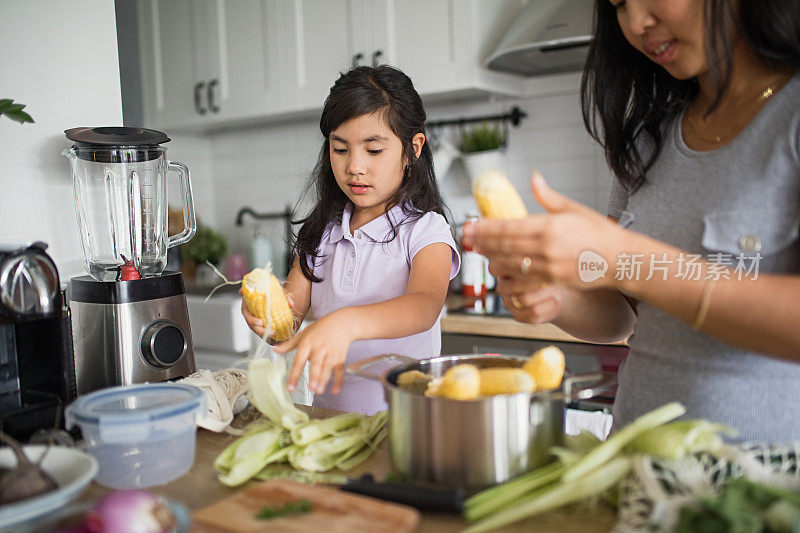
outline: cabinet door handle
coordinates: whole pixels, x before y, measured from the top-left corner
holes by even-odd
[[[201,99],[202,97],[201,92],[204,86],[205,86],[205,82],[197,82],[194,87],[194,105],[195,109],[198,114],[203,115],[206,113],[206,109],[202,106]]]
[[[377,67],[379,63],[381,56],[382,58],[383,52],[380,50],[376,50],[372,55],[372,65],[373,67]]]
[[[364,57],[363,53],[359,52],[352,57],[352,68],[355,68],[359,66]]]
[[[211,112],[216,113],[220,112],[220,107],[213,102],[215,102],[214,93],[214,88],[219,85],[219,80],[215,79],[208,82],[207,95],[208,107]]]

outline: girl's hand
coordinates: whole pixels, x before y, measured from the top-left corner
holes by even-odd
[[[527,280],[520,281],[509,278],[498,278],[495,291],[502,296],[505,307],[510,311],[516,321],[524,323],[539,324],[552,322],[561,312],[564,294],[560,286],[541,283],[539,289],[531,290]]]
[[[483,219],[464,228],[464,238],[467,245],[471,244],[480,253],[488,257],[490,261],[490,272],[498,278],[506,278],[514,282],[518,292],[535,292],[541,289],[542,282],[555,283],[584,290],[612,286],[615,281],[616,255],[624,249],[625,236],[627,232],[597,212],[550,189],[539,173],[535,171],[531,181],[531,188],[538,202],[548,213],[517,220],[501,220]],[[602,276],[587,282],[581,279],[579,272],[579,260],[582,252],[595,252],[591,259],[598,260],[597,255],[607,263],[607,269]]]
[[[346,319],[342,309],[315,321],[291,338],[275,346],[274,350],[278,353],[284,354],[296,348],[297,350],[287,383],[288,391],[294,390],[307,360],[310,364],[309,389],[318,395],[324,392],[333,373],[333,395],[340,392],[344,376],[344,366],[349,347],[353,340],[351,329],[352,322]]]
[[[257,335],[263,339],[266,333],[268,338],[274,334],[274,330],[271,328],[267,330],[266,326],[262,320],[250,313],[243,299],[241,307],[242,314],[249,328]],[[286,296],[290,308],[294,309],[294,302],[292,296],[287,293]],[[241,296],[241,289],[239,293]]]

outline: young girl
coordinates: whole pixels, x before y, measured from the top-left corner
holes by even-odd
[[[800,9],[794,0],[597,0],[596,30],[585,68],[582,88],[584,119],[592,136],[602,144],[614,175],[608,219],[552,191],[538,175],[532,182],[535,197],[549,213],[514,222],[483,221],[465,231],[465,240],[490,258],[490,270],[501,278],[497,286],[519,321],[551,322],[579,337],[602,343],[630,336],[630,352],[620,372],[614,411],[615,428],[668,401],[682,401],[690,418],[706,418],[736,427],[740,440],[793,441],[800,435],[800,239],[800,74]],[[605,276],[588,283],[580,278],[579,260],[588,250],[609,262]]]
[[[338,78],[325,102],[320,122],[324,143],[311,179],[317,195],[315,207],[302,223],[294,244],[295,259],[284,286],[292,302],[297,325],[310,309],[315,320],[292,338],[276,346],[275,352],[282,353],[297,349],[287,386],[293,391],[307,360],[310,364],[309,389],[316,394],[313,405],[337,410],[370,413],[386,408],[380,385],[344,374],[345,364],[388,352],[420,358],[438,356],[441,347],[440,318],[450,280],[459,272],[459,254],[454,242],[434,176],[431,151],[424,136],[425,111],[410,79],[397,69],[383,66],[355,68]],[[264,325],[243,307],[243,313],[251,329],[263,337]],[[334,382],[329,394],[325,392],[332,375]]]

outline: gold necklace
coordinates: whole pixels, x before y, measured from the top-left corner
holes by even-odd
[[[695,123],[692,119],[688,111],[687,110],[686,117],[688,122],[697,137],[704,142],[715,144],[720,143],[726,140],[737,131],[742,121],[741,114],[728,133],[720,136],[716,136],[712,138],[705,137],[701,135]],[[760,94],[755,103],[760,103],[766,101],[775,93],[776,89],[791,77],[791,75],[765,88]]]

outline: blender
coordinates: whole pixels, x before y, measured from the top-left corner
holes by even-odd
[[[164,133],[148,129],[124,127],[99,127],[66,129],[66,137],[75,144],[63,153],[71,162],[77,220],[88,275],[71,278],[69,296],[72,318],[77,392],[83,394],[104,387],[145,382],[157,382],[184,377],[196,371],[183,278],[179,272],[165,271],[168,249],[189,241],[196,229],[189,170],[181,163],[167,161],[163,144],[170,140]],[[176,171],[180,178],[184,229],[179,235],[168,236],[167,174]]]

